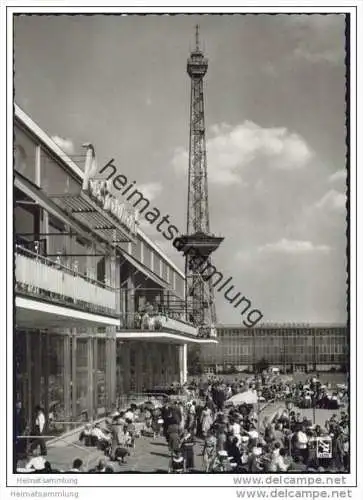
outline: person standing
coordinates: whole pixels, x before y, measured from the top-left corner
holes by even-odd
[[[26,454],[26,439],[19,439],[19,436],[22,436],[24,434],[26,427],[26,420],[21,401],[17,401],[16,405],[15,420],[15,441],[16,457],[19,458]]]
[[[181,450],[183,455],[184,461],[184,468],[185,472],[189,472],[194,469],[194,445],[195,443],[193,434],[192,434],[186,430],[183,435],[180,442],[181,446]]]
[[[210,430],[213,424],[213,418],[211,409],[206,405],[205,406],[201,415],[201,422],[202,434],[204,438],[206,437]]]
[[[203,452],[202,451],[204,469],[206,473],[208,473],[215,458],[217,453],[217,442],[216,438],[211,430],[209,430],[206,436],[204,443]]]
[[[34,436],[39,436],[39,438],[35,438],[33,442],[33,448],[40,446],[40,453],[43,457],[47,455],[47,451],[45,441],[46,440],[42,437],[44,434],[46,424],[46,420],[44,412],[42,408],[38,405],[35,409],[34,431],[33,429]]]

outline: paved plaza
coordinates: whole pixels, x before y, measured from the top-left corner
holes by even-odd
[[[165,439],[162,437],[155,439],[148,437],[142,437],[137,439],[135,449],[130,449],[130,455],[127,459],[127,463],[121,465],[111,461],[112,466],[116,472],[163,473],[167,473],[169,462],[169,457],[168,448]],[[74,443],[62,446],[49,446],[47,458],[54,468],[63,471],[68,470],[72,465],[74,458],[82,458],[86,471],[95,466],[100,458],[104,458],[104,454],[100,451],[93,448],[87,448],[80,445],[78,441]],[[281,402],[277,402],[269,405],[261,411],[260,418],[261,423],[265,417],[272,417],[276,412],[286,406]],[[197,440],[195,447],[195,468],[197,472],[202,472],[202,459],[201,454],[203,444],[201,440]],[[316,423],[322,425],[332,415],[333,411],[320,409],[316,411]],[[300,411],[303,416],[312,419],[312,410],[300,410],[294,407],[295,411]]]
[[[168,447],[165,439],[161,437],[156,439],[145,437],[137,438],[135,449],[130,449],[130,456],[126,459],[127,463],[119,465],[117,462],[110,462],[115,472],[161,473],[165,473],[168,471],[169,459]],[[63,447],[49,447],[47,457],[53,468],[63,471],[68,470],[72,465],[72,461],[76,458],[82,459],[85,469],[88,470],[96,465],[99,459],[105,458],[103,452],[90,448],[82,447],[78,442],[74,445],[66,445]],[[197,471],[202,472],[202,460],[201,456],[202,446],[202,442],[198,441],[195,447],[195,466]]]

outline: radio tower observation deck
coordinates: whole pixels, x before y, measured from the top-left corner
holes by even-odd
[[[212,283],[210,279],[205,279],[208,275],[207,269],[212,269],[210,256],[218,247],[223,239],[214,235],[210,231],[206,147],[203,79],[207,72],[208,66],[208,61],[200,47],[199,34],[199,28],[197,24],[196,29],[195,49],[193,49],[187,62],[187,72],[191,79],[190,122],[188,182],[187,234],[182,236],[185,259],[186,291],[187,316],[200,330],[206,336],[210,336],[216,321],[216,313]],[[197,254],[205,264],[201,266],[196,266],[192,259]],[[206,271],[203,278],[203,270]]]

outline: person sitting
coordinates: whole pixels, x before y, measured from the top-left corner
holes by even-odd
[[[81,432],[79,436],[79,441],[84,443],[84,446],[88,447],[93,446],[92,433],[92,428],[91,424],[86,424],[84,428]]]
[[[305,472],[307,471],[307,467],[304,463],[303,458],[301,455],[296,455],[293,461],[288,468],[288,472],[295,473],[300,473]]]
[[[124,415],[125,423],[126,425],[128,420],[129,421],[133,422],[135,419],[135,412],[133,408],[131,407],[130,408],[129,407]]]
[[[40,451],[38,446],[32,450],[32,456],[25,466],[25,470],[28,472],[42,473],[45,472],[46,466],[46,462],[43,456],[40,455]]]
[[[227,442],[228,450],[227,448],[228,456],[234,461],[232,462],[236,464],[236,467],[242,467],[241,450],[240,452],[239,442],[238,438],[232,435],[232,439],[228,441]]]
[[[119,462],[121,464],[125,464],[126,462],[126,460],[125,460],[127,456],[130,456],[130,452],[123,446],[119,446],[116,450],[114,455],[115,461]]]
[[[212,465],[212,472],[215,473],[223,473],[230,472],[232,469],[230,462],[228,458],[228,454],[226,450],[219,450],[213,464]]]
[[[89,470],[89,473],[103,473],[114,472],[114,471],[111,466],[106,465],[106,463],[104,459],[100,459],[96,467]]]
[[[67,472],[72,473],[78,473],[83,472],[82,467],[83,467],[83,463],[81,459],[77,458],[73,461],[73,463],[72,468]]]
[[[111,442],[111,437],[109,434],[102,430],[99,423],[96,423],[94,427],[91,431],[91,435],[94,440],[93,443],[99,449],[103,451],[107,449],[109,446]]]

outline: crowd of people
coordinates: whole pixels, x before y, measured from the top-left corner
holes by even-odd
[[[266,375],[229,383],[215,377],[204,382],[194,381],[184,391],[184,395],[165,398],[160,404],[151,399],[140,405],[132,404],[126,411],[116,410],[109,415],[104,424],[86,425],[79,436],[79,440],[85,447],[98,447],[105,455],[94,468],[87,469],[80,459],[75,459],[69,472],[80,472],[107,473],[116,471],[115,463],[123,464],[127,462],[140,438],[164,439],[168,447],[169,461],[168,473],[204,472],[209,473],[250,473],[297,472],[349,472],[349,418],[343,406],[347,394],[344,389],[334,391],[314,377],[297,384]],[[37,472],[56,472],[41,454],[39,447],[35,447],[25,470]],[[329,418],[324,425],[316,425],[313,420],[315,409],[323,401],[331,400],[333,394],[337,412],[329,414]],[[258,404],[229,404],[229,399],[237,394],[242,394],[247,391],[258,393]],[[308,418],[300,408],[313,407],[314,411]],[[196,466],[196,454],[202,455],[202,470]],[[264,416],[262,409],[266,406],[273,409]],[[309,396],[309,403],[299,404]]]

